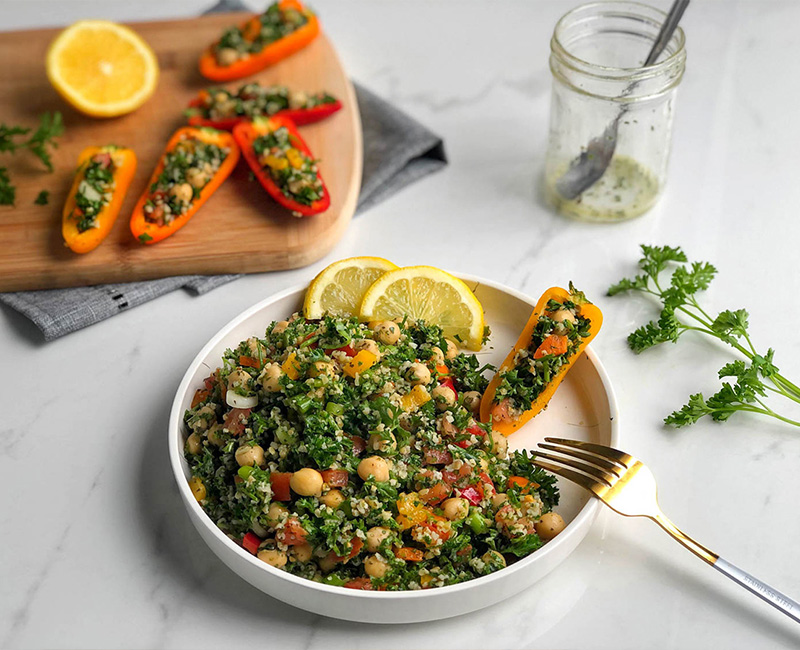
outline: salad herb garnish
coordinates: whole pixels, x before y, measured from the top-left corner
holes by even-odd
[[[678,427],[690,425],[707,416],[716,421],[725,421],[738,411],[765,415],[796,426],[800,423],[776,412],[764,401],[768,397],[781,397],[800,404],[800,387],[782,375],[773,362],[775,352],[771,347],[763,354],[756,349],[748,333],[748,313],[745,309],[725,310],[713,317],[701,306],[696,297],[697,293],[707,289],[718,270],[708,262],[689,262],[683,250],[679,247],[641,245],[643,256],[638,262],[643,273],[632,278],[626,278],[609,288],[608,296],[634,291],[654,296],[662,302],[660,317],[633,331],[628,338],[629,347],[637,354],[664,342],[676,342],[686,332],[699,332],[715,338],[733,348],[744,357],[726,364],[719,372],[719,378],[733,381],[723,381],[721,390],[706,399],[701,392],[691,395],[687,404],[665,418],[664,423]],[[661,277],[671,269],[671,274]]]

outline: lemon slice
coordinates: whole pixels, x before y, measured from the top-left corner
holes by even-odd
[[[47,52],[46,67],[49,80],[62,97],[79,111],[95,117],[111,117],[126,114],[140,107],[155,91],[159,75],[159,67],[154,53],[147,43],[130,28],[106,20],[83,20],[75,23],[61,32],[51,44]]]
[[[333,263],[320,272],[311,283],[306,293],[304,304],[304,313],[307,318],[319,320],[325,313],[354,316],[358,314],[360,305],[366,291],[385,272],[399,268],[395,264],[385,259],[377,257],[353,257]]]
[[[434,267],[424,266],[413,266],[390,271],[381,276],[367,291],[361,304],[359,316],[361,320],[388,320],[406,317],[442,327],[446,336],[454,338],[472,350],[481,350],[484,331],[484,316],[481,304],[466,284],[452,275]]]

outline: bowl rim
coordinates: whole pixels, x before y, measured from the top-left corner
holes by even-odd
[[[193,496],[184,475],[182,464],[183,458],[173,440],[173,435],[182,435],[181,426],[183,417],[181,405],[185,394],[189,391],[192,377],[205,358],[232,329],[269,305],[304,291],[308,287],[306,283],[292,286],[269,296],[241,312],[219,329],[195,356],[181,379],[171,409],[168,427],[168,440],[170,463],[175,481],[185,506],[193,512],[213,536],[257,571],[264,571],[275,578],[285,580],[299,587],[339,596],[357,599],[381,599],[394,602],[411,599],[444,597],[504,579],[523,569],[534,561],[552,554],[572,536],[578,535],[585,524],[590,526],[601,504],[597,499],[590,498],[556,539],[511,565],[488,575],[433,589],[382,591],[347,589],[340,586],[327,585],[283,571],[264,563],[235,543],[214,524]],[[584,352],[591,362],[607,395],[610,419],[610,446],[617,447],[619,439],[619,413],[616,395],[605,368],[589,344]],[[530,305],[537,304],[529,296],[506,285],[469,274],[450,272],[469,285],[473,292],[480,284],[505,293]]]

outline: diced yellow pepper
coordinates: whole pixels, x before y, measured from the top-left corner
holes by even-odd
[[[287,358],[282,365],[283,372],[292,380],[297,380],[300,375],[300,366],[296,359],[296,355],[293,351]]]
[[[424,588],[428,586],[433,579],[433,577],[429,574],[427,574],[420,577],[420,586]]]
[[[366,350],[361,350],[353,357],[346,362],[343,367],[343,372],[352,378],[370,368],[377,362],[378,358],[376,355]]]
[[[189,481],[189,486],[194,496],[198,502],[203,501],[206,497],[207,492],[204,484],[202,480],[197,476],[193,476]]]
[[[278,170],[277,171],[285,169],[289,166],[289,162],[286,158],[273,156],[274,155],[269,155],[262,157],[261,162],[262,166],[267,166],[274,170]]]
[[[301,154],[298,150],[293,148],[290,148],[285,152],[286,158],[291,166],[296,169],[300,169],[303,165],[303,158]]]
[[[417,385],[408,393],[400,398],[401,405],[404,411],[409,412],[415,410],[424,404],[431,400],[431,396],[425,387],[421,385]]]

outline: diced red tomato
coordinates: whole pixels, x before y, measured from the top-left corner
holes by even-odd
[[[466,499],[473,505],[478,505],[482,501],[483,497],[483,493],[482,488],[480,489],[474,485],[470,485],[465,488],[458,491],[459,496]]]
[[[452,453],[445,449],[437,449],[429,448],[424,450],[424,463],[432,465],[437,465],[442,464],[447,465],[453,462]]]
[[[347,485],[349,480],[349,474],[346,470],[336,469],[329,469],[321,471],[323,481],[332,487],[343,487]]]
[[[345,434],[350,438],[353,443],[353,451],[354,455],[358,456],[362,454],[366,448],[366,440],[360,436]]]
[[[336,351],[341,351],[345,353],[348,357],[353,357],[356,355],[356,351],[353,349],[351,345],[347,345],[336,349]]]
[[[209,390],[197,389],[194,396],[191,404],[191,408],[195,408],[199,404],[207,399],[209,395]]]
[[[437,520],[430,522],[424,522],[417,525],[420,527],[425,528],[437,534],[441,538],[443,542],[448,540],[451,536],[452,532],[449,527],[446,527],[439,524]]]
[[[453,488],[445,483],[438,483],[430,488],[425,488],[418,491],[418,498],[424,503],[428,505],[436,505],[448,497],[452,489]]]
[[[472,471],[472,467],[465,462],[457,472],[447,470],[443,470],[442,474],[444,481],[450,484],[456,483],[457,481],[470,475]]]
[[[422,561],[424,555],[422,551],[418,549],[410,547],[402,547],[402,548],[395,550],[395,556],[399,559],[406,561],[410,561],[415,562]]]
[[[317,335],[314,331],[303,338],[303,342],[304,342]],[[318,347],[318,343],[315,341],[311,343],[307,346],[307,347],[311,349],[315,349]]]
[[[534,359],[539,359],[546,355],[561,355],[567,352],[568,348],[568,337],[561,335],[552,334],[547,337],[544,340],[534,353]]]
[[[240,354],[239,361],[240,366],[251,367],[257,369],[261,369],[261,363],[259,360],[249,356],[241,355]]]
[[[112,160],[111,155],[105,151],[101,153],[95,154],[92,158],[92,162],[98,163],[102,169],[106,169],[111,166]]]
[[[448,377],[440,379],[439,382],[440,386],[444,386],[449,388],[453,391],[457,398],[459,393],[457,392],[452,378],[448,376]]]
[[[283,529],[276,533],[276,539],[288,546],[299,545],[304,544],[306,540],[306,532],[299,520],[291,516],[286,522]]]
[[[345,588],[361,590],[373,590],[371,579],[364,577],[359,577],[361,578],[356,578],[349,581],[343,585]]]
[[[231,435],[238,436],[243,432],[250,417],[251,408],[245,409],[233,408],[230,412],[225,415],[223,426]]]
[[[484,437],[486,434],[485,430],[476,424],[472,424],[465,431],[466,434],[480,438]],[[456,445],[464,449],[470,448],[473,444],[470,440],[467,439],[463,440],[459,440],[455,441]]]
[[[466,556],[470,554],[472,550],[472,545],[468,543],[465,547],[456,552],[457,557],[462,557]]]
[[[335,562],[340,563],[345,563],[354,557],[360,552],[364,545],[364,543],[362,539],[356,536],[351,539],[351,550],[347,555],[339,556],[332,552],[329,554],[329,558]]]
[[[496,489],[493,482],[486,472],[480,472],[479,475],[481,481],[480,485],[485,496],[488,491],[489,496],[496,494]]]
[[[212,391],[217,382],[217,376],[216,372],[204,379],[204,384],[209,393]]]
[[[273,495],[273,499],[279,501],[287,501],[291,500],[290,481],[292,473],[288,472],[272,472],[270,475],[270,479]]]
[[[257,553],[261,540],[258,536],[251,532],[247,532],[244,536],[242,543],[243,548],[249,552],[254,555]]]

